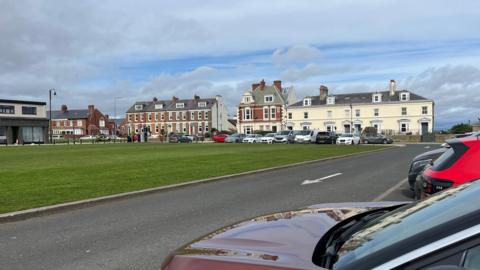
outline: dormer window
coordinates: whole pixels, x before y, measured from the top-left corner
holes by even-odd
[[[407,92],[403,93],[400,93],[400,100],[402,101],[406,101],[410,100],[410,94]]]
[[[184,108],[185,104],[183,103],[176,103],[176,107],[177,109],[180,108]]]
[[[335,97],[333,96],[329,96],[331,97],[327,97],[327,105],[334,105],[335,103]]]
[[[381,102],[382,100],[382,95],[380,94],[373,94],[372,98],[372,102],[375,103]]]
[[[273,95],[268,95],[264,97],[264,101],[265,103],[269,103],[273,102]]]
[[[143,109],[143,105],[139,104],[140,105],[135,105],[135,110],[138,110],[136,111],[141,110]]]
[[[206,102],[204,101],[202,102],[198,102],[198,107],[203,107],[201,108],[206,107]]]
[[[305,98],[303,101],[303,106],[310,106],[311,104],[311,99],[309,98]]]
[[[244,94],[242,99],[243,103],[252,103],[253,101],[253,97],[252,99],[251,93],[247,92],[245,93]]]
[[[163,104],[155,104],[155,108],[156,110],[159,109],[163,109]]]

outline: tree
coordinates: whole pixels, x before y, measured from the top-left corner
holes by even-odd
[[[468,132],[472,132],[473,131],[473,127],[472,126],[468,124],[461,123],[453,126],[450,130],[451,133],[456,134],[463,134]]]

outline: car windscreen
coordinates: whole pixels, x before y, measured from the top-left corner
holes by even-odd
[[[309,130],[305,130],[303,131],[299,131],[294,134],[298,135],[309,135],[311,132]]]
[[[316,135],[324,136],[328,136],[331,134],[328,132],[320,132]]]
[[[404,206],[377,218],[369,222],[359,231],[352,235],[342,246],[338,252],[338,259],[333,268],[334,269],[350,268],[361,260],[367,257],[375,256],[375,252],[399,243],[404,240],[416,237],[422,238],[422,234],[434,226],[438,226],[458,219],[474,212],[479,212],[480,196],[480,182],[476,181],[452,188],[421,201]]]
[[[289,135],[290,133],[290,131],[283,131],[279,133],[277,134],[279,135]]]
[[[269,133],[264,136],[266,137],[274,137],[275,135],[275,133]]]
[[[353,137],[353,134],[342,134],[341,137]]]

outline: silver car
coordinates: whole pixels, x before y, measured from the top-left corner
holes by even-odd
[[[284,130],[286,131],[281,131],[276,134],[273,142],[276,143],[293,143],[294,141],[294,131],[290,130]]]

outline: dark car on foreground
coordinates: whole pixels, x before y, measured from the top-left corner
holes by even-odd
[[[325,131],[323,132],[318,132],[316,137],[316,141],[314,141],[318,144],[335,144],[338,137],[338,135],[334,132]]]
[[[434,162],[432,166],[427,167],[421,175],[421,186],[419,187],[423,192],[422,196],[430,195],[443,190],[480,178],[480,137],[472,136],[446,141],[450,148]],[[416,184],[420,186],[420,181]]]
[[[218,230],[180,248],[167,257],[161,268],[165,270],[244,270],[343,269],[434,269],[439,266],[458,266],[452,269],[478,269],[480,262],[480,181],[475,181],[441,192],[421,201],[407,203],[403,202],[385,202],[322,204],[295,211],[290,211],[259,217]]]
[[[410,190],[414,191],[416,180],[418,176],[422,173],[426,166],[432,163],[433,162],[444,153],[447,151],[447,147],[440,147],[442,148],[435,149],[421,154],[417,156],[411,161],[408,174],[408,183],[409,181]]]
[[[363,143],[368,144],[392,144],[394,140],[389,137],[384,136],[386,135],[381,134],[368,134],[364,136],[363,137]]]

